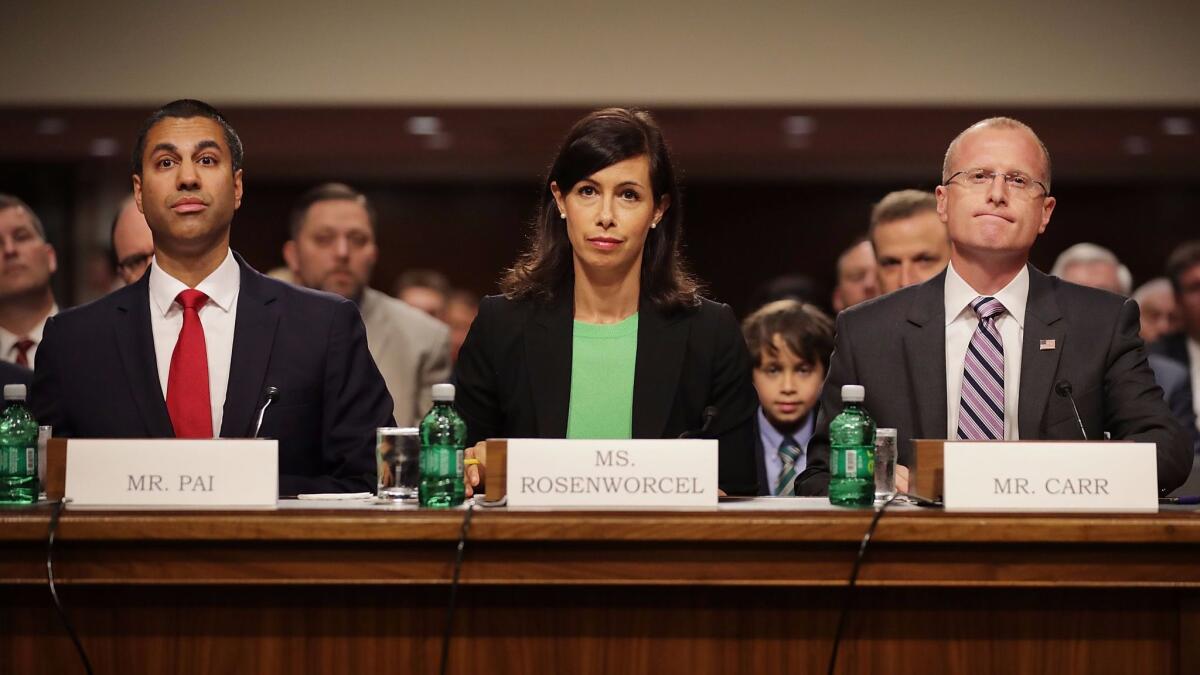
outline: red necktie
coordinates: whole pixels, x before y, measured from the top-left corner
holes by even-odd
[[[213,438],[207,357],[204,331],[198,315],[199,309],[210,299],[203,293],[192,288],[181,292],[175,300],[183,307],[183,324],[172,356],[167,389],[167,406],[177,438]]]
[[[29,350],[35,345],[34,341],[28,338],[24,338],[16,342],[13,347],[17,352],[15,363],[18,365],[29,368],[30,364],[28,357]]]

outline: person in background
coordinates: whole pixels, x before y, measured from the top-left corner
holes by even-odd
[[[1163,336],[1178,332],[1182,329],[1182,324],[1176,304],[1175,293],[1170,280],[1165,277],[1157,277],[1146,282],[1134,290],[1132,297],[1139,305],[1141,312],[1141,338],[1148,344],[1154,343]]]
[[[445,275],[433,270],[419,268],[407,270],[399,275],[396,283],[395,297],[423,311],[437,319],[442,320],[451,286]]]
[[[890,193],[872,208],[869,236],[874,249],[880,292],[884,294],[931,279],[945,269],[951,254],[950,241],[946,225],[939,219],[935,194],[916,190],[903,190]]]
[[[15,196],[0,193],[0,302],[0,360],[16,364],[28,369],[34,369],[46,321],[59,311],[51,286],[51,278],[57,270],[57,259],[54,247],[47,242],[44,228],[39,218],[27,204]]]
[[[131,195],[123,201],[120,209],[114,218],[111,229],[111,245],[114,266],[122,281],[127,285],[136,282],[148,269],[154,254],[154,243],[152,234],[144,216],[138,209],[134,197]]]
[[[860,237],[839,255],[837,262],[837,281],[831,299],[832,308],[836,313],[879,295],[879,290],[875,255],[871,242],[865,237]]]
[[[823,391],[817,429],[809,447],[807,468],[797,483],[798,495],[827,495],[829,482],[830,422],[842,411],[841,389],[846,383],[865,386],[867,408],[880,427],[896,428],[900,444],[896,479],[899,490],[907,490],[907,469],[913,458],[912,438],[987,440],[1080,439],[1080,419],[1088,437],[1155,443],[1159,490],[1170,491],[1188,479],[1193,457],[1190,437],[1168,410],[1141,347],[1136,303],[1103,291],[1065,283],[1030,266],[1029,251],[1048,225],[1057,201],[1051,194],[1051,154],[1029,126],[1007,117],[982,120],[960,133],[948,146],[937,196],[939,217],[947,225],[952,246],[948,269],[927,282],[902,289],[838,315],[836,345]],[[1066,380],[1074,387],[1079,420],[1066,397],[1054,395],[1055,383]]]
[[[1071,282],[1090,287],[1103,289],[1126,297],[1130,297],[1132,286],[1132,276],[1129,270],[1116,256],[1111,250],[1089,242],[1080,242],[1066,249],[1057,257],[1051,269],[1050,274]]]
[[[279,494],[354,492],[376,489],[375,429],[393,425],[391,398],[367,348],[366,334],[356,307],[347,300],[278,282],[257,272],[229,248],[231,224],[243,197],[243,145],[226,118],[206,103],[187,99],[171,102],[151,114],[142,125],[132,151],[131,176],[135,199],[153,234],[155,254],[149,270],[137,281],[89,304],[64,311],[48,321],[36,369],[31,405],[35,418],[65,438],[249,438],[257,435],[278,440]],[[272,390],[277,401],[266,410],[260,429],[255,420]]]
[[[1052,268],[1054,275],[1073,283],[1109,291],[1124,296],[1128,296],[1132,285],[1132,277],[1128,269],[1109,249],[1087,242],[1071,246],[1058,256]],[[1196,418],[1187,368],[1166,356],[1150,353],[1147,358],[1172,414],[1192,433],[1194,450],[1200,451],[1200,431],[1196,427]]]
[[[459,352],[471,325],[478,313],[479,305],[479,297],[467,290],[453,290],[448,296],[444,312],[444,319],[450,330],[450,357],[453,362],[457,361]]]
[[[793,496],[795,478],[805,469],[805,452],[815,428],[816,407],[834,343],[834,325],[830,318],[814,306],[794,300],[786,299],[772,302],[758,309],[743,321],[742,328],[753,363],[753,380],[760,402],[756,422],[759,495]]]
[[[751,378],[751,361],[732,309],[701,297],[697,280],[688,273],[682,255],[682,204],[670,156],[657,124],[647,112],[612,107],[586,115],[568,132],[544,184],[529,246],[502,279],[503,295],[484,298],[458,358],[456,406],[468,426],[468,453],[486,464],[486,438],[676,438],[687,432],[718,440],[718,486],[728,494],[754,495],[758,492],[754,455],[754,416],[758,405]],[[468,495],[482,479],[479,465],[467,467]]]
[[[327,183],[313,188],[300,197],[293,207],[290,219],[290,239],[284,244],[282,253],[297,283],[306,287],[336,294],[356,303],[366,328],[368,346],[393,398],[395,421],[402,426],[415,426],[432,406],[431,385],[447,381],[450,371],[448,332],[446,325],[422,312],[369,286],[369,281],[378,257],[376,242],[377,216],[366,196],[343,183]]]
[[[1200,420],[1200,406],[1197,402],[1197,394],[1200,390],[1200,240],[1193,240],[1182,244],[1175,249],[1168,258],[1166,271],[1175,293],[1175,299],[1182,325],[1182,331],[1163,336],[1151,346],[1151,351],[1175,360],[1188,370],[1194,410]]]

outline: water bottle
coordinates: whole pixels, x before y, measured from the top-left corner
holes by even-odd
[[[421,447],[420,452],[420,479],[419,502],[422,507],[449,508],[462,504],[465,498],[464,475],[464,455],[467,433],[466,424],[452,407],[456,388],[451,384],[437,384],[432,387],[433,407],[420,424]]]
[[[874,465],[875,423],[862,405],[865,398],[865,389],[860,385],[844,385],[842,389],[843,411],[830,423],[830,471],[829,498],[831,504],[842,506],[871,506],[874,499]]]
[[[37,501],[40,490],[38,476],[38,426],[25,403],[27,392],[26,386],[22,384],[4,385],[4,395],[6,407],[0,417],[0,504],[32,504]]]

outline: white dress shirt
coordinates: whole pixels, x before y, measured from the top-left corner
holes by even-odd
[[[1186,341],[1189,363],[1191,387],[1193,399],[1193,405],[1197,418],[1196,426],[1200,431],[1200,342],[1193,338],[1188,337]]]
[[[977,297],[985,296],[973,289],[956,271],[952,262],[948,267],[944,290],[945,314],[946,319],[945,340],[947,411],[947,439],[957,439],[961,390],[965,359],[971,338],[979,322],[978,316],[970,305]],[[1029,289],[1029,273],[1027,267],[1023,267],[1016,277],[997,293],[993,295],[1007,310],[995,320],[1004,348],[1004,440],[1019,440],[1018,413],[1024,320]]]
[[[228,250],[224,262],[194,288],[206,294],[209,299],[198,313],[203,328],[207,356],[213,435],[219,437],[223,415],[223,409],[228,385],[240,282],[240,268]],[[178,294],[188,288],[185,284],[166,273],[152,260],[149,275],[149,297],[152,333],[160,385],[165,397],[168,387],[171,360],[183,323],[183,309],[176,301]]]
[[[5,329],[0,326],[0,360],[6,361],[10,363],[16,363],[17,354],[16,345],[20,340],[27,338],[33,341],[33,346],[26,352],[30,370],[35,367],[35,356],[43,336],[46,319],[58,313],[59,309],[55,302],[50,311],[36,327],[24,335],[17,335]]]

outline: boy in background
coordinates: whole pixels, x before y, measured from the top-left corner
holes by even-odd
[[[756,423],[756,457],[760,495],[793,496],[795,479],[805,469],[806,449],[814,431],[818,403],[834,344],[834,324],[828,316],[812,305],[792,300],[781,300],[762,306],[743,321],[743,333],[754,363],[753,378],[760,402]]]

